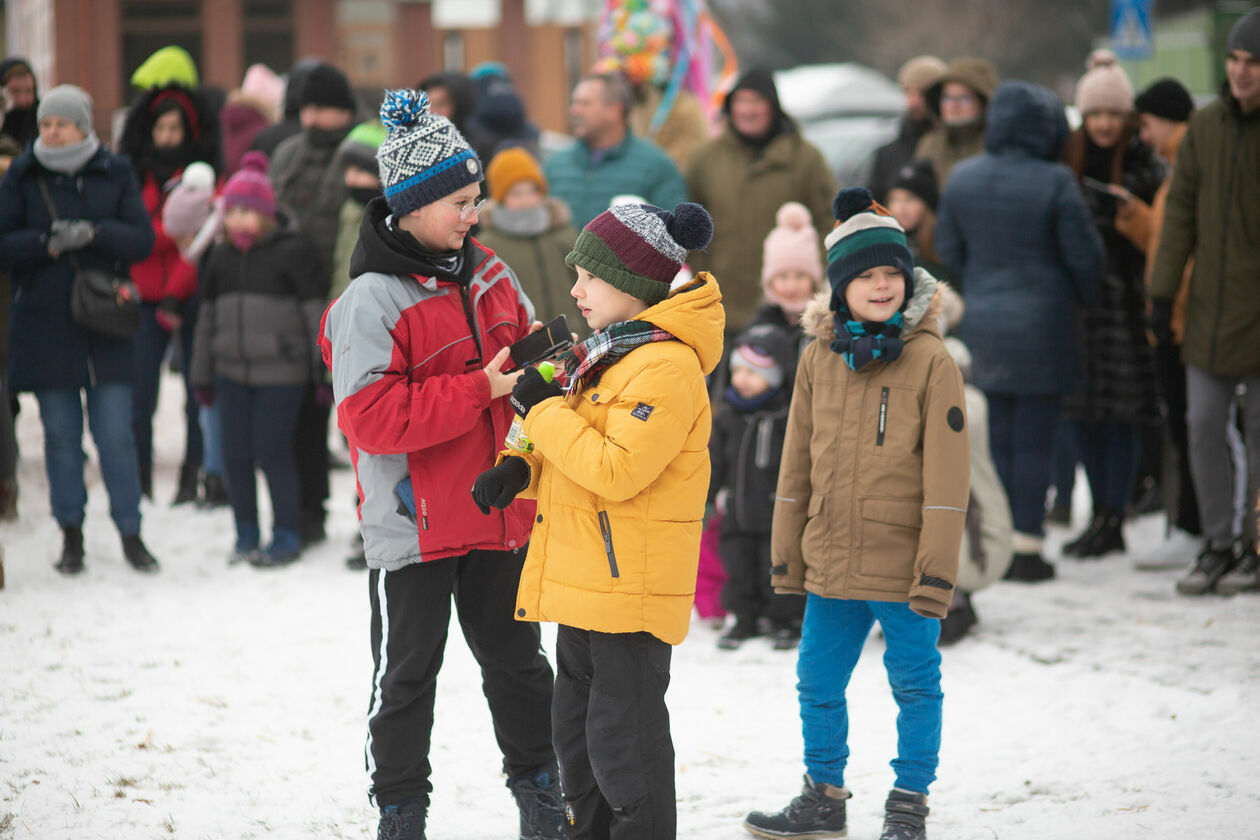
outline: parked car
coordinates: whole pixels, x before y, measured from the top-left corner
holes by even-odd
[[[904,110],[904,98],[899,86],[892,80],[872,68],[850,62],[846,63],[804,65],[775,73],[775,79],[782,107],[799,125],[804,137],[817,146],[832,169],[841,188],[866,185],[875,150],[895,138],[899,119]]]

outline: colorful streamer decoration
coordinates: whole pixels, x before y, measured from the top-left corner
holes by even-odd
[[[726,94],[735,84],[739,64],[729,41],[708,10],[704,0],[608,0],[601,17],[599,43],[599,58],[595,66],[596,72],[622,72],[633,85],[652,84],[663,88],[662,100],[650,123],[653,134],[663,125],[681,92],[689,91],[702,103],[710,120],[714,119]]]

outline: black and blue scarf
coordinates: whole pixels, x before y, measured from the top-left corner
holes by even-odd
[[[837,338],[829,345],[832,351],[842,355],[850,369],[856,371],[875,359],[891,363],[899,358],[904,346],[901,336],[904,325],[904,315],[898,311],[886,322],[850,321],[848,309],[843,309],[834,315]]]

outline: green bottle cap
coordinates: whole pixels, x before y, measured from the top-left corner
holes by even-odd
[[[546,382],[552,382],[555,372],[555,367],[553,363],[545,361],[539,364],[537,368],[540,373]]]

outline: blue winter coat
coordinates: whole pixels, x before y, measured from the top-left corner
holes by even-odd
[[[14,392],[84,386],[134,380],[133,339],[111,339],[86,330],[71,320],[70,292],[74,271],[67,253],[55,260],[48,254],[48,233],[52,220],[39,188],[38,179],[43,176],[61,219],[87,219],[96,223],[94,242],[73,254],[80,265],[127,275],[131,264],[146,258],[156,239],[129,160],[101,148],[73,178],[44,168],[30,151],[15,159],[0,185],[0,268],[11,273],[11,297],[9,347],[9,380]]]
[[[1061,395],[1084,385],[1080,325],[1081,309],[1092,297],[1103,266],[1103,246],[1070,169],[1058,161],[1069,131],[1062,107],[1050,91],[1029,83],[1009,80],[998,86],[987,112],[986,152],[956,166],[941,198],[935,247],[951,271],[961,278],[966,310],[960,333],[973,355],[973,382],[987,393]]]

